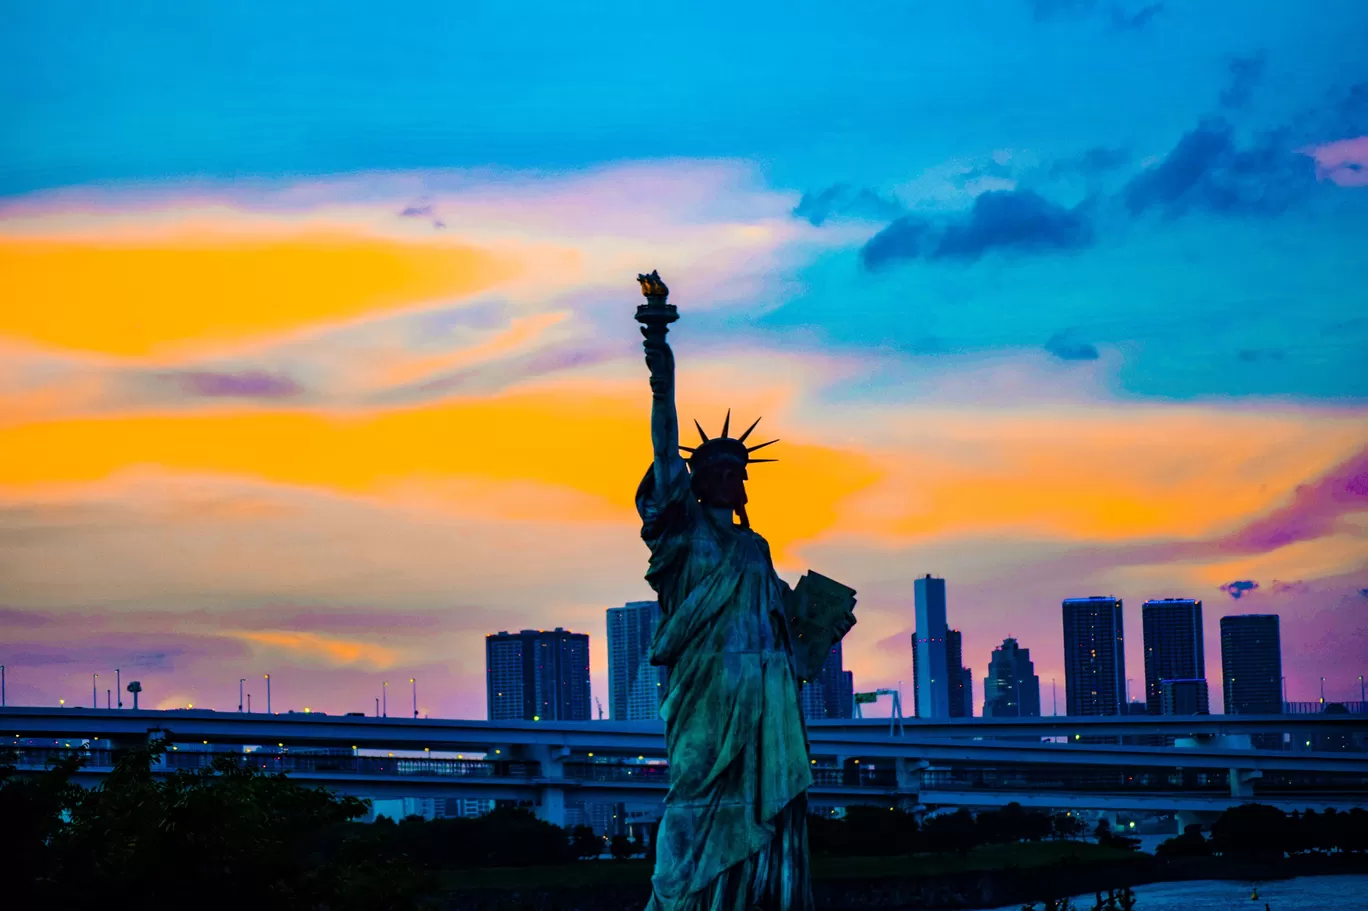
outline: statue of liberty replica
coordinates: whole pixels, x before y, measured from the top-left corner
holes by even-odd
[[[662,614],[651,648],[651,662],[669,667],[667,690],[660,712],[665,722],[671,782],[656,840],[656,863],[648,911],[808,911],[812,908],[806,823],[807,791],[813,781],[799,691],[805,680],[815,679],[831,647],[853,626],[854,590],[811,572],[792,588],[777,576],[766,540],[752,529],[746,514],[748,465],[774,460],[751,458],[752,453],[777,441],[746,445],[756,423],[735,437],[730,436],[730,411],[717,436],[711,438],[695,420],[701,439],[695,447],[680,446],[673,354],[665,335],[678,314],[659,275],[638,276],[646,302],[638,308],[653,399],[651,425],[654,459],[635,493],[643,537],[651,552],[647,581],[657,593]]]

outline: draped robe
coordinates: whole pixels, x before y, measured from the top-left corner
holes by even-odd
[[[812,781],[804,722],[783,605],[791,590],[775,573],[766,540],[753,531],[715,518],[693,495],[684,461],[676,457],[667,465],[665,489],[657,489],[654,466],[648,470],[637,492],[637,504],[652,559],[646,578],[658,594],[662,615],[651,648],[651,662],[670,667],[661,714],[665,722],[671,784],[657,836],[653,894],[647,911],[807,911],[811,908],[806,831],[806,792]]]

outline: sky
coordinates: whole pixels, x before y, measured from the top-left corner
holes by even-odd
[[[1220,706],[1220,616],[1279,613],[1288,698],[1356,698],[1368,659],[1368,4],[1021,0],[901,3],[575,4],[130,3],[18,0],[0,8],[0,650],[10,704],[102,704],[115,672],[143,683],[143,706],[236,709],[240,679],[261,709],[270,673],[274,710],[369,711],[388,680],[392,707],[441,717],[484,717],[484,634],[558,625],[591,634],[593,693],[607,706],[605,608],[651,596],[632,494],[650,458],[648,387],[634,320],[638,273],[659,269],[682,316],[673,328],[682,425],[762,420],[779,462],[752,471],[750,517],[790,582],[811,567],[860,592],[845,655],[860,690],[911,685],[912,580],[943,575],[979,703],[990,652],[1010,635],[1032,652],[1046,713],[1065,710],[1060,600],[1102,593],[1123,598],[1131,693],[1143,690],[1140,603],[1151,597],[1201,598],[1212,706]]]

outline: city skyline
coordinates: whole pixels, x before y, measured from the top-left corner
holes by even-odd
[[[950,580],[964,662],[982,679],[984,658],[1007,635],[1029,647],[1042,684],[1066,685],[1058,612],[1063,599],[1104,592],[1132,606],[1126,663],[1140,696],[1144,647],[1135,607],[1151,597],[1201,599],[1210,703],[1221,706],[1219,614],[1279,614],[1289,699],[1352,698],[1368,647],[1368,365],[1368,174],[1367,8],[1362,2],[1173,4],[1127,19],[1144,4],[1006,0],[989,15],[962,3],[903,4],[879,10],[756,5],[720,10],[579,10],[540,2],[476,12],[421,0],[378,19],[348,5],[218,7],[150,0],[136,9],[31,4],[0,33],[7,129],[0,134],[0,300],[0,393],[0,652],[10,703],[87,704],[121,673],[143,683],[142,706],[237,706],[239,680],[258,709],[271,673],[275,709],[362,710],[414,677],[423,714],[478,717],[485,711],[483,636],[536,625],[589,632],[593,692],[608,693],[604,606],[651,598],[633,493],[651,457],[635,276],[658,268],[682,317],[675,330],[681,424],[718,427],[729,407],[783,440],[781,461],[751,473],[748,514],[790,584],[810,568],[860,592],[844,660],[862,690],[899,686],[910,707],[913,580],[929,572]]]

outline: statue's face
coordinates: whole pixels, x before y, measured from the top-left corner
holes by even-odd
[[[748,477],[744,464],[728,460],[724,460],[710,467],[699,479],[698,492],[700,501],[706,506],[739,509],[748,502],[744,484]]]

